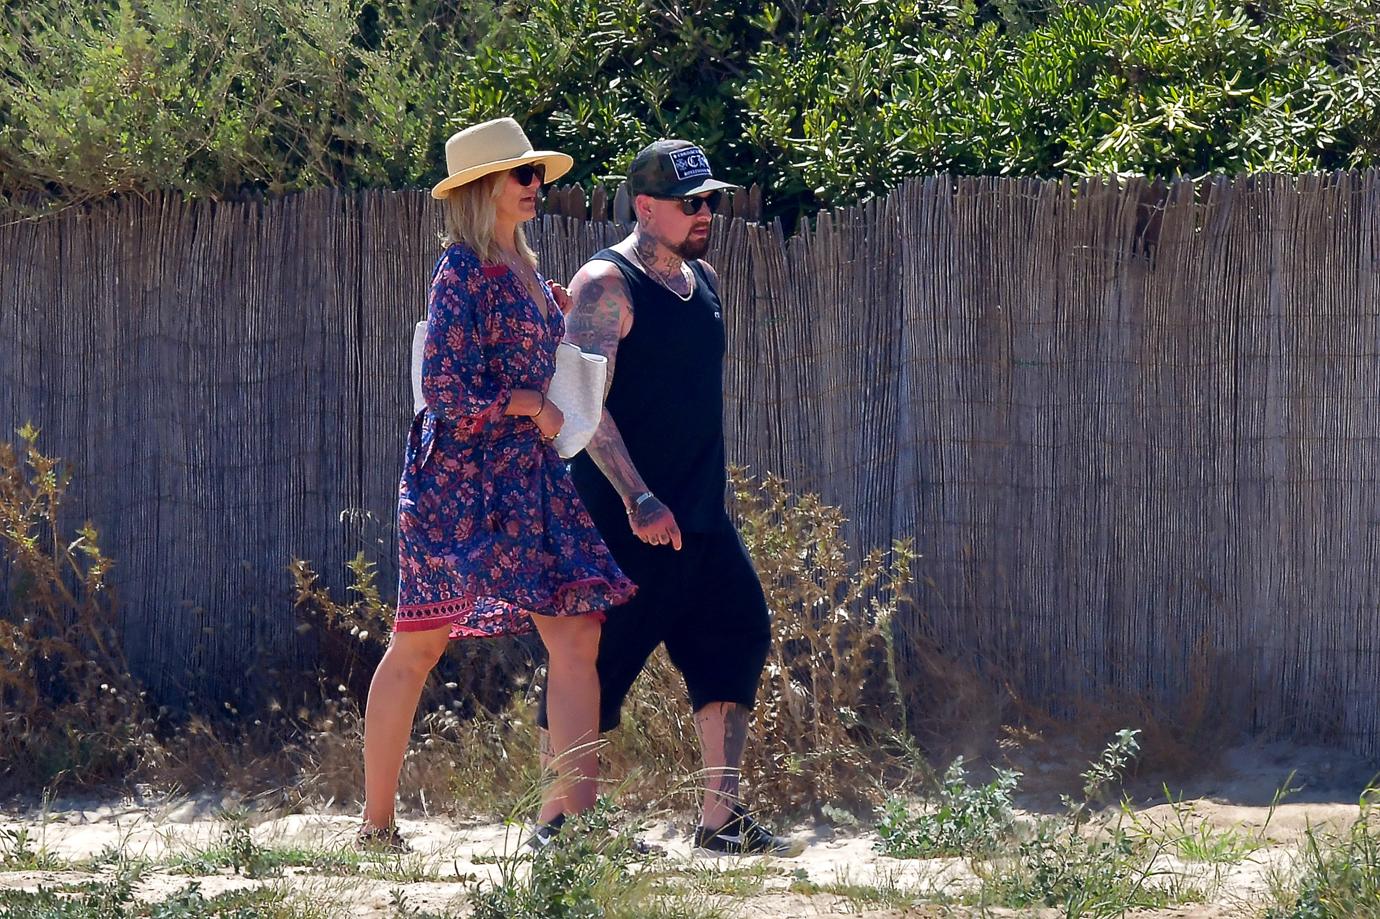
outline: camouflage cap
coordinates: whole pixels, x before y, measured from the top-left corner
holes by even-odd
[[[740,187],[713,178],[708,159],[700,147],[688,141],[673,139],[663,139],[652,143],[637,154],[630,167],[627,182],[629,192],[633,195],[643,194],[669,198],[690,196],[719,189],[731,189]]]

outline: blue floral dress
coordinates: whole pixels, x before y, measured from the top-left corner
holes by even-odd
[[[554,371],[556,349],[564,334],[564,317],[547,290],[545,318],[517,275],[505,266],[486,265],[468,246],[452,245],[442,254],[432,278],[422,378],[427,407],[412,420],[400,486],[398,519],[400,578],[395,630],[418,631],[449,627],[451,638],[522,634],[535,629],[530,615],[604,615],[604,610],[629,598],[636,588],[618,568],[575,491],[564,463],[530,417],[503,414],[514,389],[545,390]]]

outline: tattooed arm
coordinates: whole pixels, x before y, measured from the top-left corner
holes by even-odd
[[[618,268],[610,262],[592,261],[583,266],[571,282],[570,294],[574,304],[567,318],[568,337],[585,351],[602,355],[608,360],[605,398],[614,378],[619,343],[632,328],[634,317],[628,288]],[[636,498],[650,491],[633,463],[615,422],[605,407],[599,426],[585,450],[621,497],[629,513],[630,526],[639,539],[654,545],[669,545],[681,549],[681,535],[672,512],[654,496],[635,505]]]

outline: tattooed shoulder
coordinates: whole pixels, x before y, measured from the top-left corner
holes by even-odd
[[[611,356],[621,338],[626,335],[631,323],[632,308],[626,283],[617,267],[609,263],[597,261],[585,264],[572,280],[570,292],[574,305],[567,319],[569,337],[587,351]]]

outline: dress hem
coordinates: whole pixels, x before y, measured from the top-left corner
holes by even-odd
[[[608,618],[602,609],[566,613],[537,611],[522,603],[501,598],[494,598],[524,613],[523,628],[489,631],[460,623],[456,619],[472,611],[479,594],[475,594],[437,602],[400,607],[394,621],[393,632],[414,632],[431,631],[450,626],[452,639],[471,637],[492,637],[527,634],[536,629],[530,618],[537,615],[556,617],[581,616],[595,616],[601,624]],[[607,605],[612,606],[626,602],[636,591],[636,585],[626,578],[612,582],[602,576],[569,582],[557,588],[547,606],[553,606],[562,595],[572,590],[593,585],[608,586],[611,599]],[[405,609],[413,614],[404,619],[401,615]]]

